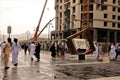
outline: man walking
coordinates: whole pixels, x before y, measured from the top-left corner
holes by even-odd
[[[18,44],[18,39],[14,38],[14,41],[11,48],[12,54],[12,62],[14,65],[15,66],[19,65],[18,64],[18,57],[19,49],[21,48],[19,42]]]
[[[35,55],[37,59],[38,62],[40,59],[40,48],[41,46],[39,42],[36,44]]]
[[[55,44],[53,42],[53,44],[50,49],[52,58],[55,58],[56,56]]]
[[[34,42],[33,41],[30,45],[30,53],[31,61],[33,61],[33,57],[35,53],[35,50],[36,46]]]
[[[8,64],[10,53],[11,50],[10,49],[12,42],[11,43],[11,38],[8,38],[6,43],[5,46],[4,51],[5,49],[4,58],[4,68],[6,71],[9,67],[8,66]]]
[[[120,43],[119,43],[115,50],[116,51],[116,55],[115,59],[117,59],[118,55],[120,55]]]

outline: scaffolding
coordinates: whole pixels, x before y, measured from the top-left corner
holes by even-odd
[[[81,24],[81,31],[78,32],[74,34],[67,37],[67,42],[66,42],[71,53],[72,54],[77,54],[77,50],[76,50],[74,45],[72,39],[78,36],[82,35],[82,38],[86,38],[88,41],[90,46],[89,50],[86,51],[85,54],[90,54],[95,50],[93,42],[91,38],[91,36],[89,32],[90,26],[90,15],[89,17],[90,13],[90,9],[89,11],[90,7],[89,9],[90,5],[90,0],[82,0],[81,4],[83,5],[81,5],[82,11],[82,15],[80,16],[82,16],[81,20],[82,18],[81,22],[82,26]]]

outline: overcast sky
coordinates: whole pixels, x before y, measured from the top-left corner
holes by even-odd
[[[19,34],[27,32],[25,31],[30,31],[30,33],[34,33],[33,29],[34,30],[37,27],[39,19],[40,19],[41,14],[45,1],[46,0],[0,0],[0,34],[7,34],[7,27],[10,26],[12,27],[12,34]],[[48,0],[46,8],[41,22],[40,29],[41,30],[48,21],[54,17],[55,17],[54,4],[54,0]],[[46,28],[43,33],[48,33],[48,29]],[[51,28],[52,31],[55,28]],[[52,22],[53,24],[54,26],[54,21]]]

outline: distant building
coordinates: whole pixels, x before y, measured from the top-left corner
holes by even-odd
[[[93,41],[102,42],[120,42],[120,0],[90,0],[90,24],[89,22],[91,29],[90,31]],[[63,40],[64,40],[70,35],[68,34],[73,34],[81,30],[81,24],[82,6],[83,0],[55,0],[56,19],[55,29],[56,30],[51,32],[51,39],[57,43],[58,44]],[[81,38],[81,37],[82,36],[78,37]]]

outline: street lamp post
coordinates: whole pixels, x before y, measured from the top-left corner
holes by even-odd
[[[50,43],[49,39],[50,41],[49,35],[50,37],[51,32],[50,34],[50,26],[54,27],[53,26],[53,24],[51,23],[49,23],[48,28],[48,41],[47,46],[47,50],[49,50]]]
[[[10,38],[11,30],[11,26],[8,26],[7,29],[7,33],[9,34],[9,38]]]
[[[27,41],[29,38],[29,36],[30,32],[28,31],[26,31],[27,37]]]
[[[53,28],[53,24],[51,23],[50,22],[48,29],[48,41],[50,38],[49,39],[50,35],[50,26],[52,25]]]

